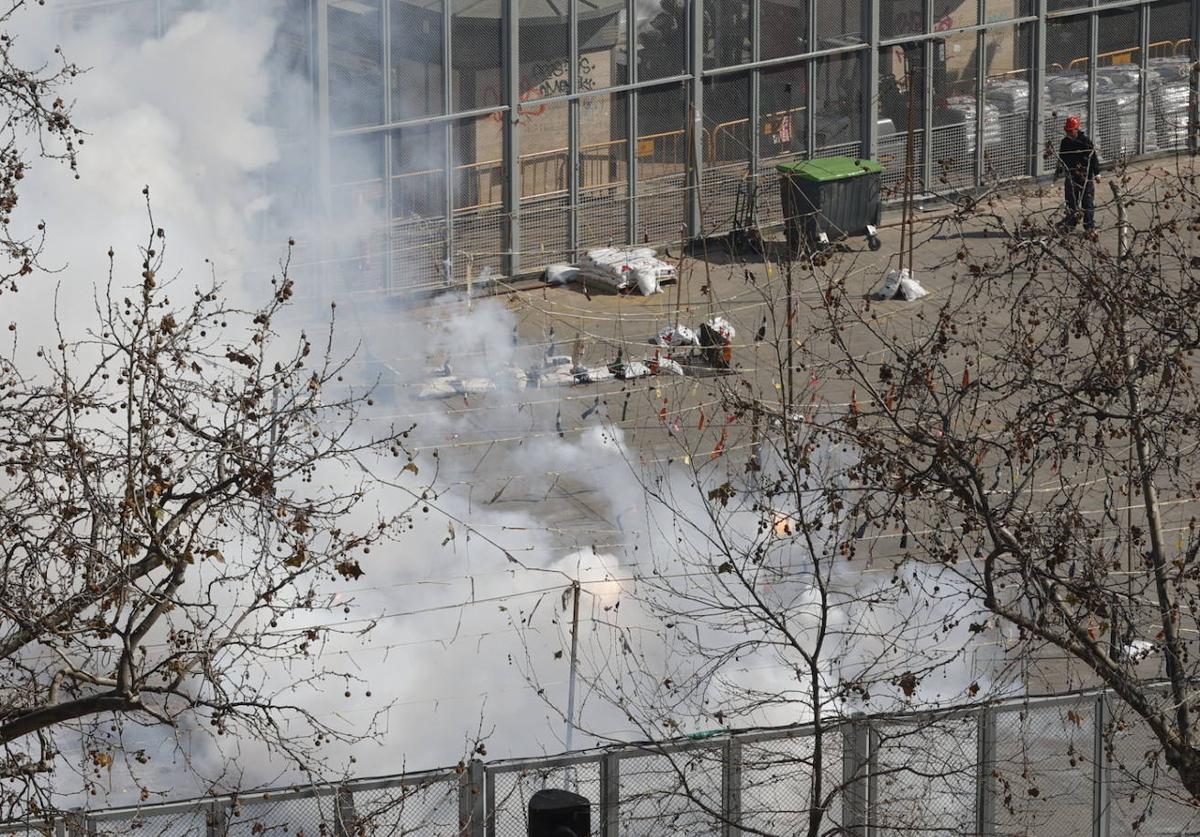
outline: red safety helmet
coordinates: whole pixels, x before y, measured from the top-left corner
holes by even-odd
[[[1080,129],[1081,125],[1080,119],[1076,116],[1067,116],[1064,125],[1064,132],[1078,131]]]

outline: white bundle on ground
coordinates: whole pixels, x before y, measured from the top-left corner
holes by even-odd
[[[871,294],[871,298],[878,300],[889,300],[898,299],[907,301],[917,299],[928,295],[928,291],[911,275],[909,268],[889,269],[885,276],[882,284],[875,292]]]
[[[575,266],[564,264],[554,264],[547,267],[545,271],[546,282],[553,286],[564,285],[578,280],[580,273],[580,269]]]
[[[536,381],[537,388],[545,388],[559,386],[570,386],[576,383],[576,377],[569,365],[559,365],[530,370],[529,381]]]
[[[699,340],[694,330],[682,324],[677,324],[662,330],[648,341],[653,345],[675,348],[687,346],[699,346]]]
[[[599,248],[585,252],[579,266],[579,277],[585,281],[597,283],[621,291],[637,287],[644,296],[660,292],[660,283],[675,278],[675,267],[657,258],[654,250],[647,248]]]
[[[418,393],[418,398],[423,400],[448,398],[457,396],[478,395],[489,393],[496,389],[496,383],[490,379],[484,378],[472,378],[440,377],[425,382]]]
[[[575,378],[576,383],[584,384],[597,383],[614,379],[613,373],[606,367],[602,366],[598,367],[586,367],[578,366],[573,369],[573,373]]]
[[[635,361],[627,361],[622,363],[614,369],[618,378],[628,380],[650,376],[651,372],[647,364]]]
[[[670,358],[662,358],[651,362],[652,371],[661,375],[674,375],[681,376],[685,374],[681,365],[676,361]]]

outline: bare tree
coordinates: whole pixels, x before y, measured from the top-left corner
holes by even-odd
[[[0,817],[50,810],[52,788],[92,790],[118,765],[134,780],[156,768],[144,743],[125,746],[126,727],[159,727],[180,736],[197,731],[253,739],[283,755],[292,766],[314,772],[321,763],[317,746],[370,732],[338,725],[306,709],[297,691],[332,680],[349,696],[354,677],[321,664],[304,666],[328,635],[324,582],[362,576],[372,547],[407,526],[408,504],[402,500],[384,515],[366,504],[369,489],[417,467],[402,449],[404,433],[382,426],[368,434],[359,420],[371,397],[341,382],[345,363],[331,352],[332,332],[318,343],[280,322],[295,288],[283,260],[279,277],[261,286],[262,304],[245,307],[228,303],[217,280],[192,286],[165,273],[166,232],[154,224],[147,188],[148,226],[137,275],[116,275],[111,256],[107,279],[89,287],[62,287],[74,319],[93,302],[91,327],[77,329],[60,322],[10,322],[11,346],[0,358],[0,527]],[[30,70],[15,63],[9,25],[27,0],[8,0],[0,14],[0,247],[10,266],[0,273],[0,291],[51,293],[39,264],[45,242],[43,223],[32,240],[11,232],[20,185],[33,159],[64,162],[73,170],[84,135],[72,122],[63,87],[79,71],[55,49],[54,64]],[[82,784],[55,775],[65,768],[80,770]],[[375,468],[400,456],[386,477]]]
[[[305,335],[283,339],[277,325],[294,289],[284,264],[263,306],[245,310],[226,304],[216,283],[199,290],[162,278],[166,234],[151,223],[138,283],[126,289],[112,272],[95,301],[95,326],[74,340],[64,330],[37,348],[34,368],[18,363],[19,343],[0,363],[0,424],[5,488],[0,513],[5,534],[0,577],[0,735],[6,805],[27,807],[45,787],[40,780],[61,765],[64,724],[81,731],[96,777],[123,755],[135,774],[146,753],[122,749],[121,730],[126,723],[202,729],[264,741],[304,770],[318,767],[314,745],[359,735],[307,711],[297,688],[332,681],[349,695],[354,675],[296,662],[317,653],[331,621],[321,585],[333,579],[356,579],[368,569],[371,547],[394,536],[409,523],[405,502],[383,515],[366,505],[369,489],[385,482],[375,471],[381,458],[401,457],[389,476],[416,469],[402,449],[404,433],[385,428],[368,436],[358,421],[372,398],[339,383],[345,364],[331,353],[332,332],[318,345]]]

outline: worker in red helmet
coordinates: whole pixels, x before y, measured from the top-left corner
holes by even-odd
[[[1091,231],[1095,228],[1094,209],[1095,185],[1099,180],[1099,166],[1098,157],[1094,144],[1081,129],[1080,119],[1073,115],[1066,118],[1064,125],[1064,135],[1059,148],[1055,177],[1065,174],[1064,192],[1066,215],[1061,224],[1064,229],[1074,229],[1082,218],[1085,231]]]

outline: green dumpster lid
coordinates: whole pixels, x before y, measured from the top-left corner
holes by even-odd
[[[855,177],[869,173],[881,173],[884,167],[872,160],[840,156],[833,156],[780,164],[776,166],[777,171],[783,174],[820,182],[825,182]]]

